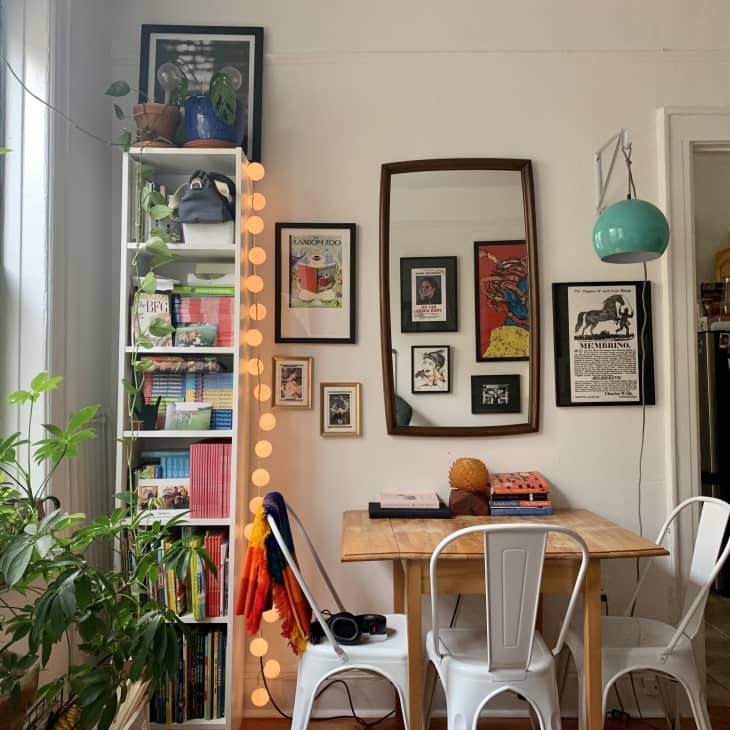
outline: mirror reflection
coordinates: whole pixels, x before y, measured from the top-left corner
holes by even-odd
[[[387,432],[405,435],[493,435],[522,433],[538,430],[539,318],[537,303],[537,267],[531,163],[527,160],[458,158],[451,160],[425,160],[384,164],[381,179],[381,329]]]

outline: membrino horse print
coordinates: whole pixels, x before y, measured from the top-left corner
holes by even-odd
[[[574,339],[628,339],[632,338],[631,324],[635,313],[622,294],[614,294],[603,299],[600,309],[592,309],[579,312],[576,320],[574,332]],[[596,333],[596,327],[601,326]]]

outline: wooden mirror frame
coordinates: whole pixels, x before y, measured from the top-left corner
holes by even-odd
[[[540,403],[539,296],[537,260],[537,246],[533,178],[531,161],[527,159],[489,158],[453,158],[404,161],[383,164],[381,170],[380,195],[380,291],[382,360],[385,408],[387,431],[390,435],[447,437],[454,436],[497,436],[538,432]],[[521,177],[528,264],[528,286],[530,306],[529,347],[529,400],[526,423],[486,426],[398,426],[396,419],[396,404],[393,367],[389,275],[391,177],[398,174],[431,171],[465,171],[469,170],[496,171],[518,171]]]

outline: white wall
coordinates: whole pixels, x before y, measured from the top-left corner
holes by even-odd
[[[592,153],[620,127],[628,127],[634,147],[634,172],[640,198],[657,200],[655,113],[660,106],[730,105],[729,11],[723,3],[649,0],[640,4],[627,0],[606,4],[576,0],[498,2],[494,0],[341,2],[320,0],[241,4],[228,0],[202,4],[188,0],[130,1],[113,7],[113,78],[137,79],[140,24],[149,23],[249,25],[265,27],[262,157],[268,173],[259,189],[267,195],[266,230],[259,239],[271,255],[263,270],[269,284],[264,301],[273,313],[274,221],[355,222],[358,226],[358,345],[266,345],[265,354],[313,355],[315,381],[357,381],[363,384],[363,436],[354,440],[322,439],[319,435],[319,402],[311,412],[279,412],[271,487],[283,491],[312,530],[349,607],[380,611],[390,607],[390,568],[385,564],[339,565],[340,512],[362,507],[382,489],[415,485],[445,494],[448,466],[456,456],[479,456],[494,470],[540,469],[554,484],[557,505],[589,508],[630,528],[637,529],[637,477],[641,415],[639,407],[555,408],[551,282],[641,279],[640,266],[609,266],[598,261],[589,242],[594,221]],[[388,437],[385,430],[379,349],[378,276],[378,183],[381,162],[451,156],[527,157],[534,161],[542,320],[542,423],[538,434],[490,439],[447,439]],[[654,535],[674,498],[664,439],[670,416],[666,321],[659,305],[667,291],[661,264],[648,264],[653,287],[657,406],[648,408],[643,477],[643,523],[646,534]],[[633,574],[633,564],[611,563],[604,576],[612,607],[621,605]],[[274,655],[293,665],[274,628],[268,629]],[[620,169],[609,192],[610,201],[622,197],[626,181]],[[670,588],[656,594],[655,608],[660,615],[671,602]],[[273,318],[263,328],[270,344],[273,340]]]

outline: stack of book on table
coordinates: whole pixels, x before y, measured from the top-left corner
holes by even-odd
[[[440,501],[438,496],[435,492],[407,493],[406,492],[398,493],[380,493],[380,507],[384,509],[438,509],[440,506]]]
[[[549,484],[543,475],[536,471],[525,472],[495,473],[490,476],[490,514],[497,516],[548,516],[553,515]]]

